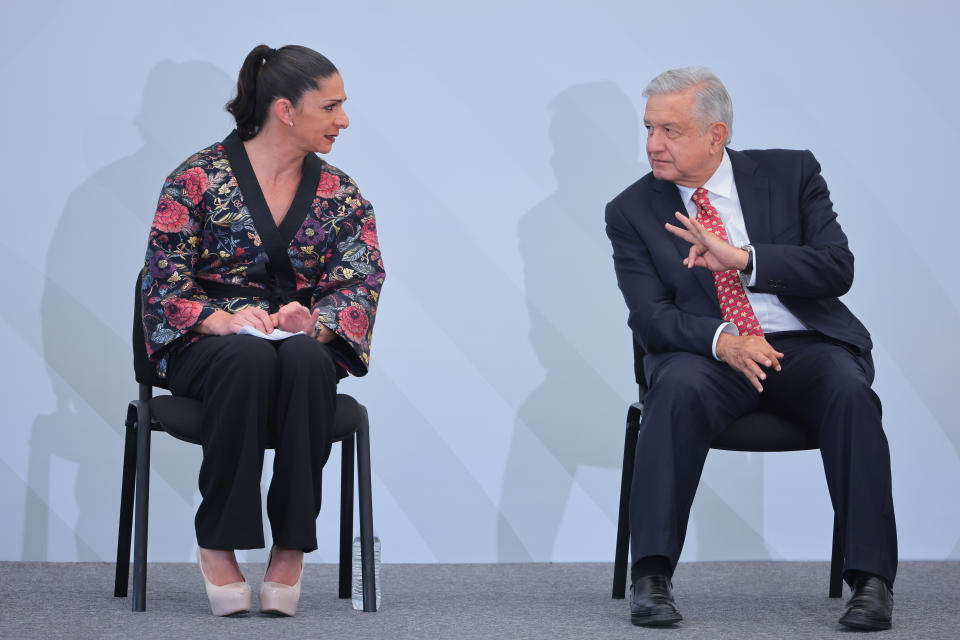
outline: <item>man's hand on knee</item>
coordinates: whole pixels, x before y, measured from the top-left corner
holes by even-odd
[[[721,333],[717,341],[716,352],[719,358],[733,368],[742,373],[759,392],[763,391],[761,381],[766,379],[766,374],[761,367],[772,368],[777,371],[781,370],[780,360],[785,355],[777,351],[761,336],[748,335],[740,336],[725,333]]]

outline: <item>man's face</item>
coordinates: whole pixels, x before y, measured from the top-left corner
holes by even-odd
[[[656,178],[689,187],[700,187],[711,177],[721,160],[726,131],[723,126],[723,139],[718,140],[717,127],[711,126],[702,134],[695,117],[693,88],[682,92],[652,95],[647,100],[644,121],[648,136],[646,147],[649,163]]]

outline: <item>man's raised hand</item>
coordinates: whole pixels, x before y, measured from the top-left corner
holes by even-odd
[[[698,267],[703,267],[713,272],[735,269],[740,270],[746,267],[749,253],[745,250],[735,247],[702,226],[695,218],[687,216],[679,212],[675,212],[675,216],[682,223],[683,229],[669,223],[665,224],[667,231],[691,244],[688,257],[683,260],[683,264],[689,268]]]

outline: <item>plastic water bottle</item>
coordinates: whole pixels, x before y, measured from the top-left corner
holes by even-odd
[[[363,611],[363,586],[361,556],[361,540],[359,536],[353,539],[352,562],[352,603],[355,610]],[[376,608],[379,612],[381,606],[381,579],[380,575],[381,555],[381,542],[378,536],[373,536],[374,565],[376,596]]]

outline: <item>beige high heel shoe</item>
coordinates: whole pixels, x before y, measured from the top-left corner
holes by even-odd
[[[204,580],[206,591],[211,607],[214,616],[225,616],[251,611],[251,587],[246,581],[217,586],[211,583],[204,572],[199,547],[197,553],[197,560]]]
[[[300,595],[303,570],[303,560],[301,560],[300,574],[296,583],[292,586],[280,583],[264,581],[259,590],[260,608],[262,613],[271,613],[289,616],[293,616],[296,611]],[[267,568],[269,569],[275,547],[271,547]]]

